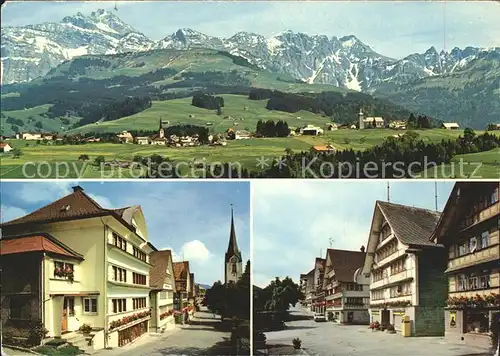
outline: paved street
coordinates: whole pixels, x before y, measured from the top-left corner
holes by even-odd
[[[287,329],[280,331],[266,333],[268,345],[277,344],[284,344],[291,345],[293,339],[297,337],[302,340],[302,346],[305,352],[310,355],[354,356],[363,355],[373,355],[396,356],[404,355],[421,356],[473,356],[486,355],[485,350],[446,343],[443,338],[435,337],[404,338],[399,334],[390,334],[383,332],[373,332],[366,326],[344,326],[328,322],[317,323],[312,320],[298,320],[287,323]],[[309,313],[300,308],[292,308],[292,315],[303,316]]]
[[[172,331],[168,331],[163,334],[157,335],[146,335],[135,342],[118,349],[108,350],[102,350],[94,354],[100,356],[154,356],[177,355],[204,355],[211,354],[210,348],[219,342],[223,341],[230,336],[229,332],[220,331],[216,328],[220,325],[220,317],[204,311],[200,312],[196,312],[191,324],[186,326],[176,325],[176,329]]]

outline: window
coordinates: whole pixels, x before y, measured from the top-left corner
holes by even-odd
[[[146,261],[146,253],[143,252],[138,248],[134,246],[133,249],[133,255],[137,258],[143,261]]]
[[[126,284],[127,280],[127,271],[124,269],[114,266],[113,267],[112,266],[113,270],[114,281],[125,282]]]
[[[146,285],[146,275],[144,275],[133,272],[133,283],[136,284],[142,285]]]
[[[469,252],[473,253],[473,252],[477,251],[478,247],[478,242],[476,237],[471,237],[469,240],[469,246],[468,248]]]
[[[113,311],[113,313],[118,313],[127,311],[126,310],[126,300],[125,298],[121,298],[119,299],[112,299]]]
[[[125,251],[127,250],[127,241],[116,233],[114,232],[112,233],[113,241],[113,245]]]
[[[396,297],[403,296],[411,295],[411,284],[407,283],[405,284],[400,285],[392,287],[391,286],[390,293],[390,297],[392,298]]]
[[[85,298],[83,299],[84,309],[84,313],[97,313],[97,298]]]
[[[401,272],[405,270],[405,261],[406,260],[402,259],[391,265],[391,274],[393,275]]]
[[[381,242],[388,238],[391,234],[391,229],[389,225],[387,223],[382,229],[381,233],[380,234],[380,240]]]
[[[499,200],[499,189],[498,186],[492,194],[491,197],[491,204],[494,204],[498,202]]]
[[[349,305],[363,305],[363,298],[361,297],[347,297],[346,300],[346,304]]]
[[[379,300],[384,299],[384,290],[379,290],[371,292],[372,296],[371,300]]]
[[[462,256],[468,253],[468,244],[466,243],[464,243],[458,246],[458,256]]]
[[[9,303],[10,313],[10,318],[13,319],[27,319],[25,320],[31,319],[31,307],[30,303],[32,298],[25,296],[12,296]]]
[[[485,270],[480,273],[472,273],[468,275],[463,274],[457,275],[456,279],[457,283],[456,285],[457,291],[464,291],[480,289],[485,289],[490,288],[490,275],[489,271]]]
[[[134,310],[139,309],[146,308],[146,298],[144,297],[142,298],[133,298],[133,308]]]
[[[392,241],[387,244],[387,245],[382,247],[376,254],[376,262],[377,262],[397,252],[397,248],[398,244],[397,241]]]
[[[232,263],[232,274],[236,274],[237,272],[237,267],[236,263]]]
[[[467,288],[467,280],[465,275],[461,274],[457,276],[457,291],[465,291]]]
[[[481,235],[480,248],[483,249],[488,247],[488,243],[489,233],[488,231],[484,231]]]
[[[61,262],[59,261],[55,261],[54,264],[54,277],[59,278],[64,278],[69,279],[73,277],[74,269],[74,265],[70,263]]]

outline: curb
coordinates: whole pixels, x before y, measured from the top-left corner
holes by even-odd
[[[12,346],[7,344],[3,344],[2,347],[2,354],[5,355],[9,355],[4,351],[3,347],[5,346],[7,348],[15,350],[21,351],[35,355],[43,356],[43,355],[32,350],[16,346]],[[10,354],[9,356],[11,356]],[[13,354],[12,356],[14,356]]]

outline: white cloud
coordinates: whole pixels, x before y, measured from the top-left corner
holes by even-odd
[[[178,255],[171,247],[168,247],[164,248],[158,249],[163,251],[166,250],[170,250],[172,255],[173,262],[181,262],[182,260],[182,256]]]
[[[107,198],[103,196],[90,193],[87,193],[87,195],[97,202],[100,206],[106,209],[113,209],[122,208],[122,206],[116,206]]]
[[[185,260],[190,261],[201,264],[205,263],[211,259],[212,255],[203,242],[198,240],[194,240],[185,243],[181,248],[181,253]]]
[[[56,200],[66,195],[71,193],[71,187],[77,184],[75,182],[61,181],[56,181],[56,180],[49,183],[29,183],[23,184],[19,192],[19,199],[27,203],[51,202]]]
[[[20,208],[11,206],[1,205],[0,208],[0,219],[1,223],[13,220],[23,216],[27,214],[28,213],[24,210]]]

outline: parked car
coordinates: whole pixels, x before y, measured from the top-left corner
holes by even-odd
[[[313,320],[316,322],[325,322],[327,321],[326,317],[324,313],[314,313]]]

